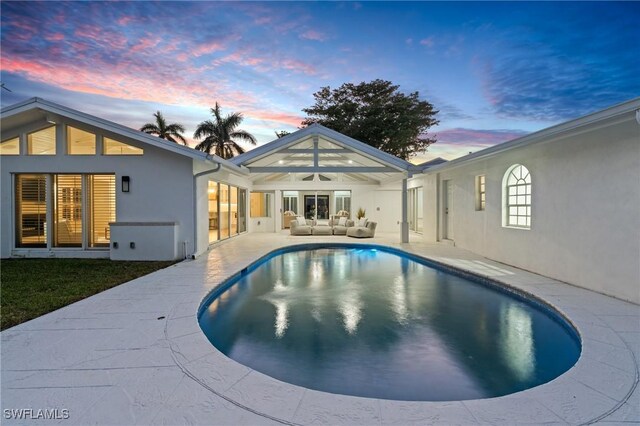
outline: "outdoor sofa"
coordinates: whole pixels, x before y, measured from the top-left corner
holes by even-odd
[[[356,238],[374,238],[377,222],[367,221],[364,226],[357,226],[355,221],[348,219],[341,225],[338,219],[322,220],[317,221],[312,219],[297,218],[290,221],[290,235],[344,235]]]
[[[367,221],[366,222],[365,226],[354,226],[347,229],[346,235],[350,237],[359,238],[374,238],[377,222]]]
[[[312,226],[314,225],[314,221],[311,219],[303,219],[297,218],[299,219],[294,219],[289,222],[290,228],[290,235],[312,235]],[[299,222],[304,221],[304,224]]]

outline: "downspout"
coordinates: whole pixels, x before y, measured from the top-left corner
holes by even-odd
[[[193,176],[193,219],[194,239],[193,237],[194,245],[194,249],[192,255],[191,254],[192,260],[196,258],[198,236],[197,221],[197,192],[196,188],[197,184],[197,178],[201,177],[206,175],[215,173],[219,171],[221,167],[221,163],[216,162],[216,167],[213,169],[198,173]],[[212,155],[208,155],[207,158],[208,160],[213,161]],[[185,251],[185,258],[187,257],[186,250]]]

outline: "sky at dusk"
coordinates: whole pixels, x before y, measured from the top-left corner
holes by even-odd
[[[160,109],[168,120],[186,125],[189,140],[198,123],[210,117],[209,108],[219,101],[225,112],[238,111],[246,116],[242,128],[253,133],[261,144],[274,139],[274,130],[295,131],[304,117],[302,109],[313,104],[313,93],[323,87],[381,79],[391,80],[407,93],[416,91],[439,110],[440,124],[430,130],[439,139],[419,161],[441,156],[450,159],[640,96],[640,2],[524,2],[502,3],[474,2],[333,2],[329,3],[267,2],[1,2],[1,80],[12,92],[2,90],[2,107],[36,96],[135,128],[153,119],[152,114]]]

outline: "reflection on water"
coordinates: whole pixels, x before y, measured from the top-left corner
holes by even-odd
[[[501,313],[502,321],[507,325],[500,329],[501,333],[500,339],[501,347],[501,354],[505,363],[509,366],[514,375],[521,381],[526,381],[533,375],[535,367],[534,344],[531,317],[521,306],[511,304],[501,308]]]
[[[344,319],[342,320],[345,330],[350,334],[354,334],[357,330],[358,325],[362,317],[362,313],[361,313],[363,305],[359,295],[359,287],[355,282],[351,281],[347,283],[347,284],[340,298],[338,309]]]
[[[274,257],[240,280],[211,303],[201,316],[200,323],[210,341],[221,351],[239,362],[278,379],[306,387],[335,393],[403,400],[453,400],[493,397],[518,391],[552,380],[574,364],[579,354],[579,346],[563,327],[544,313],[506,295],[395,255],[379,251],[359,249],[324,249],[289,253]]]
[[[395,278],[393,286],[391,287],[392,291],[392,300],[391,300],[393,309],[396,315],[396,321],[405,326],[408,320],[407,297],[407,292],[405,287],[405,283],[404,276],[400,275]]]

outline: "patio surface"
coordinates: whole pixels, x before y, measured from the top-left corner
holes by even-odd
[[[371,399],[323,393],[280,382],[226,358],[210,344],[200,329],[195,314],[203,298],[226,278],[272,250],[287,245],[315,242],[355,242],[347,237],[292,237],[286,234],[246,234],[217,245],[208,254],[147,275],[1,333],[1,391],[2,424],[37,424],[41,423],[130,425],[135,424],[444,424],[506,424],[527,423],[576,424],[595,423],[608,424],[640,422],[640,392],[637,387],[640,352],[640,306],[618,300],[497,263],[449,245],[421,243],[414,235],[410,244],[399,244],[397,234],[356,241],[392,246],[495,279],[538,296],[552,304],[573,322],[582,336],[582,356],[572,369],[549,383],[519,393],[492,399],[448,402],[407,402]],[[68,409],[68,420],[9,420],[6,409],[42,409]]]

